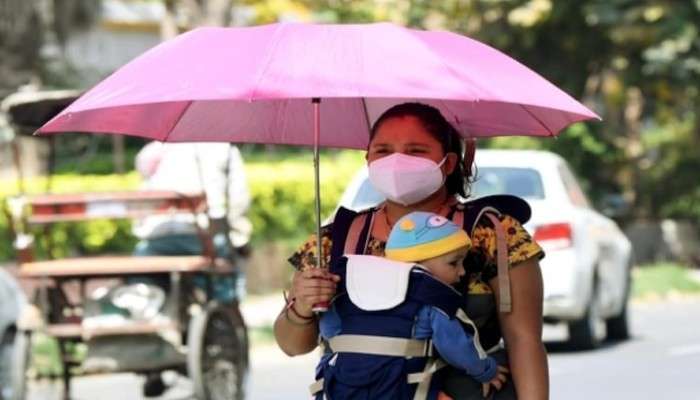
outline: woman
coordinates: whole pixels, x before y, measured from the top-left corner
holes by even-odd
[[[467,197],[466,189],[471,172],[472,156],[465,162],[458,133],[435,108],[420,103],[406,103],[388,109],[374,124],[366,157],[369,166],[370,178],[377,189],[387,196],[387,201],[375,210],[368,240],[364,250],[365,254],[382,255],[390,228],[398,219],[412,211],[428,211],[447,216],[460,206],[456,196]],[[496,264],[496,237],[494,225],[486,218],[480,219],[472,233],[473,246],[465,261],[468,276],[459,288],[468,298],[468,312],[477,325],[485,349],[504,338],[509,365],[519,400],[548,399],[548,371],[546,353],[541,339],[542,327],[542,280],[539,261],[545,254],[516,220],[505,213],[498,217],[507,234],[508,254],[512,312],[499,312],[500,295]],[[312,311],[313,304],[332,300],[339,277],[326,271],[313,268],[316,242],[312,236],[289,260],[296,268],[287,305],[275,322],[275,337],[282,350],[290,356],[308,353],[318,345],[319,325]],[[425,174],[418,180],[405,179],[400,186],[383,184],[408,164],[415,165],[428,162],[427,168],[439,171],[436,178],[428,179],[431,174]],[[458,397],[459,379],[469,379],[454,371],[445,383],[447,393]],[[329,262],[333,225],[322,231],[323,253]],[[416,188],[414,181],[420,181],[422,186]]]

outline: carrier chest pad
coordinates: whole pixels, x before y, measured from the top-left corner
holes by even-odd
[[[358,308],[364,311],[378,311],[392,309],[409,299],[439,308],[452,317],[462,304],[463,298],[457,291],[437,280],[421,267],[414,264],[389,260],[381,257],[366,255],[347,255],[338,260],[332,268],[332,272],[339,274],[342,280],[340,290],[344,285],[350,301]]]
[[[351,301],[359,308],[366,311],[374,311],[390,309],[402,303],[406,298],[409,280],[413,264],[388,260],[380,257],[365,255],[348,255],[346,271],[346,290]]]

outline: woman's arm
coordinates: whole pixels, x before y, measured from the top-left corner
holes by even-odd
[[[339,277],[330,273],[324,269],[316,269],[312,268],[302,272],[298,271],[294,273],[290,297],[295,299],[293,311],[284,309],[277,318],[274,324],[274,332],[277,343],[285,354],[292,356],[309,353],[317,346],[319,332],[317,319],[307,320],[302,318],[311,318],[313,314],[312,307],[319,302],[330,301],[334,295]]]
[[[510,270],[512,309],[512,313],[499,313],[499,319],[508,355],[512,375],[519,400],[544,400],[549,398],[549,380],[547,356],[541,337],[543,320],[542,308],[543,298],[543,282],[538,259],[533,257],[514,266]],[[489,283],[499,301],[498,278],[492,278]]]

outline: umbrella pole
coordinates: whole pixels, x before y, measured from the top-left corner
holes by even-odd
[[[317,244],[316,249],[317,249],[316,266],[318,268],[324,268],[325,266],[323,260],[324,259],[321,234],[321,214],[320,191],[320,159],[319,155],[320,139],[320,98],[313,98],[312,101],[313,107],[314,129],[314,152],[315,194],[316,231]],[[329,305],[325,302],[313,305],[313,311],[318,312],[327,311]]]

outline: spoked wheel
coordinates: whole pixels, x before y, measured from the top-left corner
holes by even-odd
[[[200,400],[240,400],[244,399],[243,386],[245,375],[245,361],[234,325],[222,306],[212,304],[190,320],[187,343],[188,349],[187,361],[188,375],[192,381],[196,398]]]
[[[27,374],[29,369],[31,358],[31,340],[32,336],[31,331],[16,331],[14,338],[14,347],[12,355],[11,386],[9,399],[14,400],[23,400],[27,398],[28,380]]]
[[[239,346],[243,364],[246,374],[249,367],[249,341],[247,327],[243,318],[238,302],[236,302],[226,306],[238,338]]]

